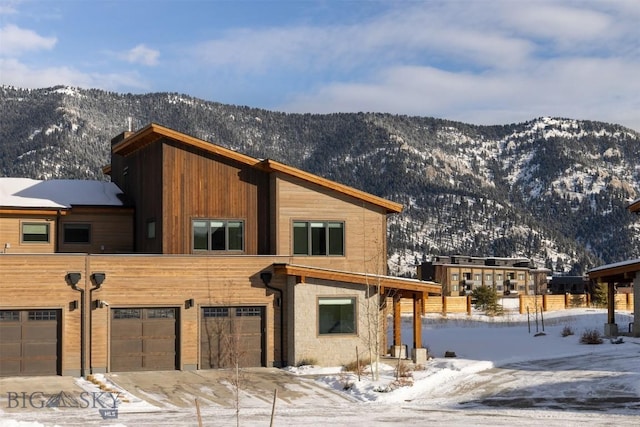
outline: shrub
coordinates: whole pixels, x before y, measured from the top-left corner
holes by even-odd
[[[412,371],[411,366],[407,363],[403,362],[399,362],[401,363],[398,363],[395,370],[395,374],[396,378],[407,378],[412,377]]]
[[[306,357],[308,358],[304,358],[297,362],[296,366],[298,367],[305,366],[310,366],[317,365],[317,359],[310,357]]]
[[[603,341],[600,334],[597,330],[593,329],[589,329],[591,330],[586,330],[582,335],[580,341],[580,343],[585,344],[602,344]]]
[[[353,372],[359,374],[364,374],[365,368],[370,364],[370,360],[368,359],[364,359],[366,360],[360,360],[359,363],[356,361],[351,362],[342,366],[344,372]]]
[[[574,335],[574,332],[570,325],[565,325],[562,331],[562,337],[568,337],[566,336]]]

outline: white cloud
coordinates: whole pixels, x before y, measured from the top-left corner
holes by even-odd
[[[10,85],[23,88],[39,88],[60,85],[67,85],[86,88],[99,88],[107,90],[116,90],[122,87],[136,88],[142,90],[149,89],[147,83],[135,73],[86,73],[71,67],[53,67],[31,68],[15,59],[0,59],[0,67],[2,78],[2,84]]]
[[[56,37],[43,37],[31,30],[23,29],[11,24],[0,29],[0,55],[19,55],[27,51],[42,50],[49,50],[53,48],[57,42]]]
[[[139,44],[133,48],[123,54],[121,57],[128,62],[132,63],[136,63],[148,66],[154,66],[158,64],[158,59],[160,54],[159,51],[149,48],[143,44]]]

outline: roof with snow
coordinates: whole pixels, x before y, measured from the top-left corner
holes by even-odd
[[[124,206],[119,196],[122,192],[114,183],[108,182],[84,180],[49,180],[45,181],[26,178],[0,178],[0,208],[32,208],[65,209],[74,206]]]

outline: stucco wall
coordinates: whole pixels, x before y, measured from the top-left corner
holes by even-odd
[[[295,326],[291,332],[292,337],[288,362],[292,364],[298,364],[304,360],[312,360],[322,366],[340,366],[356,361],[356,346],[361,359],[368,357],[367,337],[369,330],[368,323],[373,324],[372,329],[376,329],[374,322],[367,322],[367,300],[371,303],[369,312],[377,314],[381,326],[382,319],[377,308],[377,294],[367,299],[365,293],[365,287],[358,285],[351,285],[344,283],[333,283],[326,281],[307,279],[307,283],[297,283],[289,288],[290,294],[294,301],[295,310],[292,321]],[[319,297],[356,297],[357,334],[318,335],[318,301]]]

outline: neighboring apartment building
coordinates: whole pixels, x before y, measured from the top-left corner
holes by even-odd
[[[401,205],[268,159],[256,159],[153,123],[137,132],[125,132],[112,140],[111,164],[103,168],[113,182],[60,180],[44,181],[0,177],[0,352],[0,376],[48,374],[79,375],[102,372],[171,369],[205,369],[232,366],[280,366],[313,359],[322,364],[343,364],[353,361],[356,346],[374,345],[381,354],[387,351],[384,300],[393,297],[393,345],[400,345],[400,298],[413,298],[414,313],[421,313],[423,300],[442,291],[435,283],[386,276],[386,243],[387,215],[401,212]],[[413,325],[413,348],[422,349],[419,315]],[[378,341],[366,340],[373,324]]]
[[[443,296],[453,296],[470,295],[473,290],[481,286],[487,286],[494,289],[501,296],[529,295],[546,293],[546,280],[549,270],[545,269],[535,268],[529,259],[523,258],[474,257],[458,255],[451,256],[435,256],[432,261],[424,262],[418,267],[418,277],[422,280],[432,281],[441,285]]]

